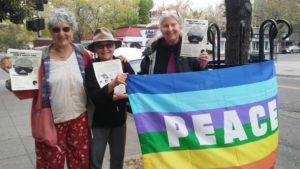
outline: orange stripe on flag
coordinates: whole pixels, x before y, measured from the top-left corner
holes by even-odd
[[[277,151],[277,149],[270,154],[264,158],[255,162],[248,164],[235,167],[219,168],[215,168],[218,169],[272,169],[274,167],[276,159]]]

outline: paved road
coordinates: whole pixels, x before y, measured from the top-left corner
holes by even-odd
[[[279,108],[281,109],[290,112],[296,112],[300,114],[300,77],[296,78],[292,77],[288,77],[278,76],[277,79],[278,79],[279,93],[279,103],[280,101]]]

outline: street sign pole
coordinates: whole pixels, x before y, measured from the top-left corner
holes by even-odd
[[[40,37],[42,36],[42,30],[38,30],[37,32],[37,36]],[[37,17],[40,18],[40,14],[38,9],[36,12]]]

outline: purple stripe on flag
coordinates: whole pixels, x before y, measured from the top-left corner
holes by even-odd
[[[218,109],[205,110],[189,112],[171,113],[146,112],[144,113],[135,114],[134,117],[137,130],[139,134],[146,132],[159,132],[166,131],[165,123],[164,120],[164,116],[177,116],[183,118],[186,126],[189,131],[194,130],[193,126],[192,117],[194,115],[206,114],[210,114],[212,120],[212,124],[215,129],[220,128],[224,128],[224,111],[226,111],[235,110],[240,120],[243,125],[246,124],[250,123],[249,112],[250,108],[254,106],[259,106],[257,105],[263,106],[265,111],[265,115],[264,117],[260,117],[259,120],[263,120],[269,118],[268,107],[268,102],[269,102],[275,99],[277,103],[277,96],[276,96],[269,99],[259,102],[248,104]]]

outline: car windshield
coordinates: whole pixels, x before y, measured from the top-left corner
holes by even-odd
[[[135,73],[136,75],[139,71],[140,73],[140,64],[142,60],[142,54],[143,50],[141,49],[133,48],[123,47],[119,47],[121,48],[117,48],[114,52],[114,54],[116,57],[120,56],[124,56],[129,62]]]

